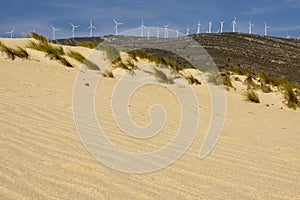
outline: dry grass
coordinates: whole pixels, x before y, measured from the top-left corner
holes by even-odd
[[[257,93],[256,92],[252,90],[248,90],[245,95],[246,95],[246,99],[249,101],[256,103],[260,103],[259,97]]]
[[[20,47],[16,48],[18,49],[13,49],[8,47],[1,42],[0,43],[0,51],[1,51],[6,54],[6,55],[9,59],[13,60],[17,57],[25,59],[29,59],[29,55],[26,50],[25,50]]]
[[[79,53],[75,51],[72,51],[72,50],[68,52],[67,55],[68,56],[76,60],[81,63],[86,65],[89,69],[94,70],[100,70],[98,66],[89,60],[87,59]]]
[[[41,41],[37,43],[32,41],[31,41],[29,45],[28,44],[28,48],[31,48],[40,51],[45,52],[48,57],[52,60],[57,60],[61,62],[64,65],[68,67],[74,67],[63,57],[65,54],[63,48],[60,46],[55,46],[49,43],[44,41],[42,43]]]

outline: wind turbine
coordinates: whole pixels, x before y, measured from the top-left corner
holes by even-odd
[[[14,28],[10,31],[6,33],[10,34],[10,38],[13,38],[14,36],[14,30],[15,32]]]
[[[186,34],[188,37],[190,29],[188,25]]]
[[[208,33],[211,33],[212,31],[212,21],[209,21],[209,26]]]
[[[200,34],[201,24],[199,20],[197,27],[197,34]]]
[[[157,40],[159,37],[159,28],[157,28]]]
[[[79,27],[81,25],[74,25],[71,21],[70,24],[72,27],[72,36],[74,39],[75,35],[75,29]]]
[[[178,39],[179,35],[179,30],[177,28],[176,32],[176,36]]]
[[[52,32],[51,30],[52,34],[52,39],[55,40],[56,32],[56,31],[60,30],[56,28],[52,25],[51,26]]]
[[[116,30],[115,35],[118,35],[118,26],[124,24],[119,22],[118,23],[115,19],[113,20],[115,24],[115,32]]]
[[[237,25],[237,22],[235,21],[237,21],[236,16],[232,22],[232,32],[236,32],[235,31]]]
[[[144,21],[142,20],[140,28],[141,30],[141,37],[144,37],[144,29],[148,28],[144,25]]]
[[[94,27],[92,22],[90,19],[89,23],[90,21],[90,24],[88,28],[86,28],[90,30],[90,37],[92,37],[93,33],[93,29],[96,29],[95,25]]]
[[[249,34],[252,34],[252,27],[254,27],[254,23],[253,25],[250,21],[249,24],[249,28],[248,26],[249,30]]]
[[[264,35],[267,36],[268,34],[268,29],[271,27],[267,26],[267,22],[266,24],[265,22],[264,29]]]
[[[225,21],[225,20],[221,21],[220,22],[220,32],[223,33],[223,29]]]
[[[169,24],[165,24],[164,27],[164,34],[165,38],[168,38],[168,28]]]

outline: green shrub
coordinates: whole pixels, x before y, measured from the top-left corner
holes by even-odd
[[[94,70],[100,70],[98,66],[89,60],[87,59],[79,53],[75,51],[72,51],[72,50],[68,52],[67,55],[68,56],[76,60],[81,63],[85,64],[89,69]]]

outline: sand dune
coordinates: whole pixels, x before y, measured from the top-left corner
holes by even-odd
[[[72,95],[74,82],[79,68],[67,68],[55,61],[44,62],[37,51],[35,59],[10,61],[0,53],[0,151],[0,199],[300,199],[300,112],[286,108],[276,94],[262,94],[260,104],[255,104],[245,101],[242,88],[236,83],[237,90],[226,91],[227,101],[227,111],[224,129],[217,144],[209,156],[202,160],[198,158],[199,149],[206,134],[209,124],[211,108],[208,91],[205,85],[194,86],[199,103],[200,119],[199,129],[196,137],[188,151],[172,165],[156,172],[143,174],[128,174],[111,169],[97,161],[84,147],[76,130],[73,118],[72,105]],[[96,102],[96,113],[108,136],[114,143],[129,151],[144,152],[152,151],[163,146],[172,138],[180,120],[180,113],[176,99],[164,88],[157,86],[151,86],[144,88],[132,97],[130,111],[135,122],[142,125],[149,123],[147,115],[150,106],[159,100],[171,114],[162,132],[156,137],[144,141],[129,138],[115,125],[110,108],[111,89],[117,83],[117,79],[103,78],[97,91]],[[5,40],[5,44],[13,46],[24,46],[24,40]],[[91,51],[84,48],[77,48],[83,54],[88,55]]]

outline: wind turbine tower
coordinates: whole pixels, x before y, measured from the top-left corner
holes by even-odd
[[[165,38],[168,38],[168,28],[169,24],[165,24],[167,25],[164,25],[164,33],[165,35],[164,34]]]
[[[189,27],[188,25],[186,35],[188,36],[190,31]]]
[[[264,35],[267,36],[268,34],[268,29],[271,27],[267,26],[267,22],[266,24],[265,22],[264,29]]]
[[[119,22],[117,22],[114,18],[113,22],[114,20],[115,28],[115,35],[118,35],[118,26],[124,24]]]
[[[208,33],[211,33],[212,31],[212,21],[209,21],[209,28]]]
[[[177,28],[176,32],[176,36],[178,39],[179,35],[179,30]]]
[[[144,24],[144,21],[142,20],[140,28],[141,30],[141,37],[144,37],[144,29],[147,28]]]
[[[74,25],[71,21],[70,24],[72,27],[72,36],[74,39],[75,35],[75,29],[79,27],[81,25]]]
[[[232,32],[235,32],[237,24],[237,21],[236,16],[232,22]]]
[[[249,34],[252,34],[252,28],[254,27],[254,23],[253,25],[250,21],[249,24],[249,28],[248,26],[249,30]]]
[[[97,29],[96,28],[93,24],[91,20],[90,19],[90,24],[88,28],[86,28],[90,30],[90,37],[94,36],[93,35],[93,29]]]
[[[220,33],[223,33],[223,29],[225,21],[225,20],[221,21],[220,22]]]
[[[199,20],[197,28],[197,34],[201,34],[200,33],[201,29],[200,31],[201,27],[201,24]]]
[[[56,32],[56,31],[60,30],[51,25],[52,33],[52,39],[55,40]]]
[[[6,33],[10,34],[10,38],[13,38],[14,36],[14,31],[16,30],[12,29],[12,30]]]

